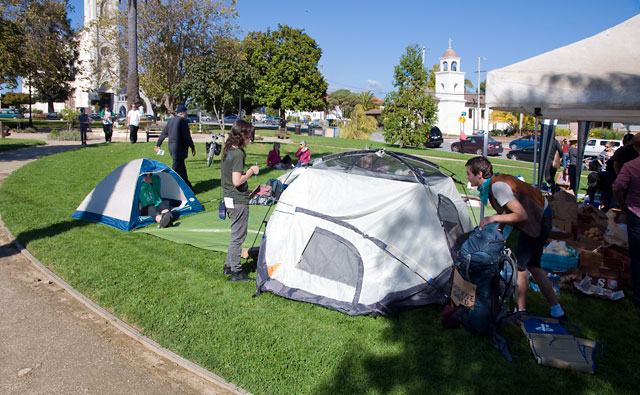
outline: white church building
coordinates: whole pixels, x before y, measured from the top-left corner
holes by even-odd
[[[101,17],[111,17],[116,15],[119,5],[119,0],[84,0],[83,9],[84,14],[83,29],[80,34],[79,56],[80,68],[75,80],[72,84],[74,91],[66,103],[54,103],[54,111],[59,111],[66,107],[73,108],[90,108],[97,111],[107,105],[115,112],[123,115],[127,113],[126,94],[126,81],[122,79],[121,66],[121,60],[117,57],[118,49],[109,37],[113,37],[117,32],[117,27],[104,26],[98,22]],[[153,114],[151,103],[141,90],[140,97],[145,114]],[[37,103],[33,107],[47,113],[47,103]],[[23,81],[22,91],[27,94],[29,90],[28,81]]]
[[[435,92],[431,92],[438,101],[438,119],[436,126],[445,134],[458,134],[462,131],[470,136],[474,130],[488,130],[488,119],[489,111],[485,104],[485,95],[465,92],[465,74],[462,70],[461,59],[451,47],[451,40],[449,40],[449,46],[439,61],[439,71],[435,72]],[[478,117],[478,99],[480,103],[480,117]]]

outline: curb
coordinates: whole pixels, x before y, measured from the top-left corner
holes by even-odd
[[[45,275],[49,277],[55,284],[65,289],[68,293],[94,313],[100,316],[106,320],[120,331],[158,355],[167,359],[199,377],[230,392],[238,394],[250,394],[250,393],[232,383],[227,381],[196,364],[165,348],[142,334],[138,331],[103,308],[76,290],[65,281],[45,266],[15,239],[4,223],[0,215],[0,226],[3,228],[11,242],[33,265]]]

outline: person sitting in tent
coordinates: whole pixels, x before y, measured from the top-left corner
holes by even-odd
[[[308,166],[309,163],[311,159],[311,154],[309,149],[306,144],[306,140],[301,140],[300,144],[300,148],[298,150],[295,155],[299,158],[298,163],[297,161],[296,167],[304,166]]]
[[[168,201],[161,199],[160,190],[161,192],[161,181],[159,176],[154,174],[146,173],[141,184],[139,196],[140,206],[140,214],[152,217],[160,226],[160,228],[165,228],[173,225],[173,216],[171,213],[171,207]]]
[[[267,165],[272,168],[279,170],[283,170],[288,169],[292,167],[292,161],[288,154],[283,158],[281,158],[280,153],[280,143],[275,142],[272,150],[268,153],[267,160]]]

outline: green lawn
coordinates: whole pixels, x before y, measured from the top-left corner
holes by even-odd
[[[0,151],[10,150],[38,145],[42,145],[46,144],[44,141],[38,140],[16,139],[10,138],[2,138],[0,141]]]
[[[604,343],[604,353],[597,358],[597,374],[591,375],[537,366],[520,328],[510,327],[503,331],[510,343],[515,362],[508,363],[487,339],[462,329],[444,330],[440,323],[441,305],[404,312],[397,319],[349,316],[314,305],[292,301],[269,294],[254,297],[255,283],[231,283],[221,274],[225,255],[178,244],[137,232],[124,232],[102,225],[71,219],[72,212],[97,182],[122,163],[144,156],[171,164],[170,156],[155,156],[152,143],[113,143],[68,151],[32,162],[10,175],[0,190],[0,214],[14,236],[45,264],[80,291],[134,326],[155,341],[255,394],[388,394],[454,393],[458,394],[569,393],[592,394],[634,394],[639,389],[634,371],[640,352],[638,341],[640,320],[628,299],[612,302],[563,291],[560,300],[573,322],[583,329],[581,336]],[[218,161],[208,168],[205,163],[204,144],[197,145],[198,156],[189,158],[186,163],[194,191],[202,203],[220,197]],[[308,140],[314,157],[355,148],[385,146],[358,141],[297,136]],[[257,142],[248,148],[247,164],[264,165],[271,144]],[[497,171],[525,174],[530,165],[497,160]],[[546,314],[549,310],[539,293],[530,293],[528,307],[533,313]],[[464,162],[439,157],[435,159],[464,179]],[[283,173],[264,169],[250,187]],[[282,154],[294,155],[297,145],[282,145]],[[435,150],[406,150],[402,151],[437,156]],[[217,203],[204,203],[207,210],[216,210]]]

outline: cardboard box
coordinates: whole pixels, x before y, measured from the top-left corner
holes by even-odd
[[[605,268],[600,268],[597,273],[590,274],[592,284],[609,290],[616,291],[620,289],[620,272],[616,270],[613,270]]]

